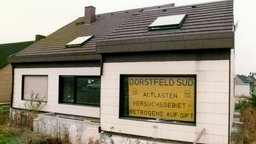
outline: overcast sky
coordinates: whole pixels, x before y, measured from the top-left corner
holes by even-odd
[[[176,6],[197,3],[203,3],[211,1],[219,1],[217,0],[104,0],[35,0],[0,0],[0,44],[4,43],[8,43],[33,40],[36,34],[48,35],[74,20],[84,15],[84,6],[95,5],[97,14],[121,10],[151,6],[164,4],[175,3]],[[256,72],[256,36],[255,38],[256,30],[254,27],[256,21],[254,15],[256,12],[255,6],[256,2],[255,0],[235,0],[235,6],[234,10],[235,18],[235,23],[238,22],[238,28],[236,31],[236,43],[235,47],[236,65],[236,74],[249,74],[249,72]]]

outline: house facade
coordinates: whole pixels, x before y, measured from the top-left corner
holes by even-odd
[[[93,137],[101,140],[102,143],[127,143],[136,142],[163,143],[189,143],[193,142],[206,143],[229,143],[230,139],[233,111],[234,38],[233,23],[233,0],[183,6],[177,7],[173,4],[150,7],[95,15],[95,8],[91,6],[85,8],[85,16],[81,17],[48,36],[44,39],[30,46],[9,59],[14,68],[13,108],[25,108],[26,102],[32,100],[34,96],[45,103],[44,114],[34,122],[39,125],[42,119],[51,126],[58,121],[67,127],[69,132],[76,133],[83,138]]]

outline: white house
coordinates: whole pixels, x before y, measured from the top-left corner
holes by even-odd
[[[85,7],[85,16],[79,18],[48,36],[44,39],[30,46],[9,59],[14,67],[14,73],[13,108],[22,109],[27,101],[31,101],[31,92],[39,93],[39,99],[45,102],[45,107],[42,111],[50,113],[39,116],[35,123],[39,125],[42,119],[49,124],[45,131],[50,131],[48,127],[53,127],[55,122],[65,126],[69,131],[83,138],[93,137],[101,140],[102,143],[131,143],[138,142],[161,143],[189,143],[193,142],[219,144],[229,143],[230,139],[233,111],[234,40],[233,21],[233,0],[215,2],[182,6],[171,4],[121,11],[95,15],[95,7]]]

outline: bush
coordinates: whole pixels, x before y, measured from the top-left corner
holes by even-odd
[[[19,143],[30,144],[70,144],[70,142],[66,139],[63,140],[59,138],[48,135],[40,134],[41,133],[36,133],[31,130],[24,128],[19,128],[6,126],[2,125],[1,127],[0,125],[0,144],[15,144]]]
[[[240,127],[236,140],[236,144],[237,143],[243,142],[243,144],[247,144],[256,143],[256,130],[255,132],[256,126],[256,108],[254,107],[247,107],[243,109],[241,113],[241,120],[243,123]]]
[[[33,121],[44,107],[45,105],[46,104],[42,101],[38,100],[38,98],[39,94],[37,93],[32,92],[31,96],[31,100],[26,102],[24,105],[25,109],[21,110],[15,110],[11,113],[11,117],[10,124],[11,126],[20,127],[25,127],[31,129],[33,129]]]
[[[0,106],[0,125],[2,125],[9,121],[9,111],[10,107],[5,105],[6,106]]]
[[[251,102],[252,106],[256,107],[256,86],[252,86],[251,93],[250,91],[251,97]]]
[[[235,144],[241,144],[239,143],[247,144],[256,143],[256,130],[255,132],[256,126],[256,87],[254,86],[253,86],[250,93],[251,95],[251,97],[247,99],[245,99],[239,102],[239,104],[237,104],[237,108],[239,108],[241,113],[240,121],[242,122],[242,125],[241,125],[236,138],[235,140]]]

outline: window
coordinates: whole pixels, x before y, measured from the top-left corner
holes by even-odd
[[[66,48],[76,47],[80,47],[86,43],[88,41],[94,37],[94,35],[90,35],[92,36],[84,36],[78,37],[70,42],[66,44]]]
[[[80,104],[85,105],[99,106],[100,104],[100,77],[92,76],[61,76],[60,79],[60,95],[59,99],[60,103]]]
[[[28,75],[24,75],[22,79],[23,79],[23,100],[30,100],[47,101],[48,93],[48,76],[29,75]]]
[[[196,83],[196,77],[193,75],[177,75],[145,75],[142,76],[138,75],[121,75],[120,92],[120,117],[127,118],[131,117],[133,118],[153,120],[170,121],[180,122],[185,123],[195,123],[195,114],[196,105],[195,107]]]
[[[149,30],[156,30],[169,29],[180,28],[182,25],[187,15],[185,14],[178,14],[180,15],[175,15],[165,16],[159,17],[149,26],[148,27]]]

